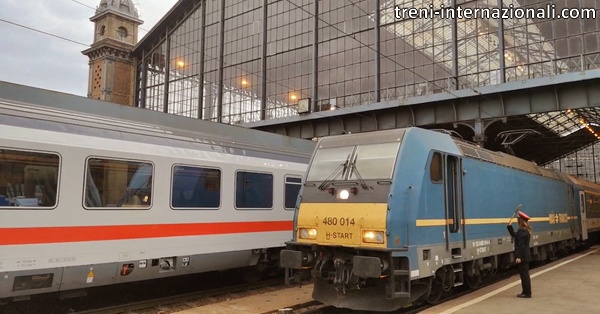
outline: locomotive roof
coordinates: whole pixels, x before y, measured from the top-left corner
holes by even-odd
[[[579,186],[588,191],[592,191],[600,194],[600,190],[598,189],[598,185],[589,181],[581,179],[569,174],[564,173],[560,173],[565,177],[565,180],[567,180],[571,182],[575,185]]]
[[[339,135],[323,137],[319,143],[319,148],[336,147],[340,147],[365,143],[384,143],[397,141],[401,141],[407,129],[392,129],[380,131],[351,134],[352,135],[348,134]]]
[[[485,149],[473,144],[468,143],[458,139],[454,139],[454,141],[464,155],[475,158],[498,164],[508,167],[543,176],[563,181],[565,180],[560,173],[554,170],[541,167],[532,162],[501,152],[497,152]]]
[[[465,156],[482,160],[546,177],[562,181],[571,181],[575,184],[582,186],[587,186],[585,181],[564,174],[553,169],[547,169],[539,166],[532,162],[501,152],[492,151],[463,140],[458,138],[453,137],[449,134],[435,130],[430,131],[438,132],[450,137]],[[401,141],[404,135],[409,128],[402,128],[400,129],[393,129],[382,131],[368,132],[352,134],[352,136],[342,135],[331,136],[322,138],[319,143],[319,148],[335,147],[353,145],[361,143],[372,143],[396,141]]]
[[[110,103],[83,97],[0,81],[0,114],[11,116],[21,116],[51,122],[61,123],[66,126],[92,127],[99,130],[97,136],[102,136],[114,131],[139,135],[146,135],[156,138],[169,138],[220,146],[236,148],[253,149],[307,158],[311,155],[314,149],[315,142],[247,128],[180,116],[149,110]],[[43,122],[25,127],[44,128]],[[69,132],[68,128],[62,128],[62,132]]]

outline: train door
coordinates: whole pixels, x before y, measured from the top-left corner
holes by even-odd
[[[578,209],[577,210],[575,197],[574,192],[575,194],[573,187],[567,184],[567,189],[569,202],[568,207],[568,216],[571,217],[576,217]],[[576,237],[579,233],[579,225],[578,227],[577,222],[575,219],[569,218],[571,219],[568,219],[572,237]]]
[[[580,204],[580,208],[581,234],[582,240],[587,240],[588,238],[587,226],[586,215],[586,198],[584,190],[579,192]],[[588,197],[592,197],[590,196],[588,195]]]
[[[450,156],[446,155],[444,159],[444,197],[446,217],[446,230],[447,234],[446,241],[446,246],[449,250],[452,243],[462,242],[462,247],[465,247],[464,219],[463,189],[462,174],[462,160],[455,156]],[[461,256],[460,250],[455,251],[456,247],[452,247],[452,255]]]

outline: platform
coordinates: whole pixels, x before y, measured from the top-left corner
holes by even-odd
[[[443,303],[420,313],[427,314],[448,314],[452,313],[469,314],[492,313],[496,314],[533,313],[557,314],[568,313],[600,313],[600,308],[597,303],[600,298],[600,246],[595,246],[587,250],[534,269],[530,272],[532,284],[532,299],[517,298],[516,295],[521,292],[521,284],[518,274],[507,279],[476,291],[460,298]]]
[[[492,313],[496,314],[533,313],[555,314],[570,313],[600,313],[600,308],[596,303],[600,298],[600,246],[595,246],[585,251],[560,260],[535,268],[531,272],[533,298],[529,299],[516,298],[516,295],[521,292],[520,278],[517,274],[507,279],[475,291],[467,295],[444,303],[421,312],[423,314],[448,314],[452,313],[469,314]],[[313,284],[292,287],[272,292],[198,307],[177,312],[177,314],[197,314],[201,313],[222,314],[257,314],[273,312],[283,308],[312,301],[312,294]]]

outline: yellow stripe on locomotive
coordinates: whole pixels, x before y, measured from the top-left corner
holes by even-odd
[[[298,212],[297,239],[299,243],[353,247],[386,248],[386,231],[387,203],[302,203]]]

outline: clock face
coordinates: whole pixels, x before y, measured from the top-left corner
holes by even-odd
[[[310,109],[309,107],[310,103],[310,100],[308,99],[300,99],[298,102],[298,107],[297,112],[300,113],[308,113]]]

